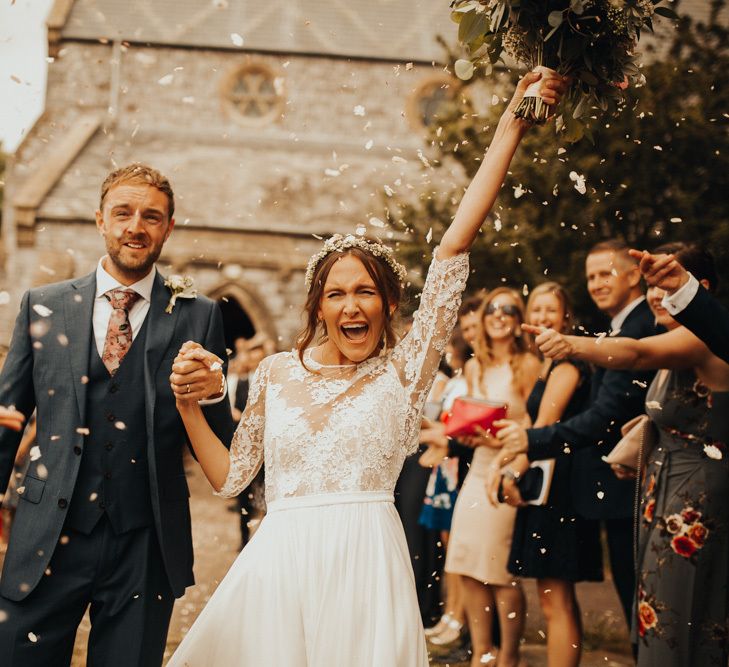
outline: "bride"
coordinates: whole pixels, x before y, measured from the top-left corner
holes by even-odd
[[[229,451],[211,431],[197,402],[185,399],[185,386],[172,381],[180,414],[200,465],[217,494],[234,497],[253,479],[265,458],[268,513],[251,542],[244,549],[168,663],[174,667],[248,666],[279,667],[427,667],[428,659],[411,566],[401,524],[393,505],[393,489],[405,457],[416,449],[423,406],[454,324],[469,272],[467,254],[498,193],[512,157],[528,125],[512,114],[530,83],[540,81],[541,95],[548,104],[558,103],[565,84],[560,77],[528,74],[521,80],[484,159],[432,261],[410,332],[398,342],[392,324],[407,271],[381,242],[352,236],[333,236],[310,261],[306,275],[306,327],[295,351],[276,354],[261,362],[252,381],[248,403]],[[188,342],[176,360],[220,361]],[[319,332],[324,333],[321,344],[308,348]]]

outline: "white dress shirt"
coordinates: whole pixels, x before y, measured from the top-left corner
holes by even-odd
[[[128,313],[132,334],[132,341],[134,341],[144,322],[151,303],[151,295],[157,271],[155,266],[144,278],[131,285],[127,286],[121,284],[103,268],[103,257],[98,264],[96,272],[96,289],[92,320],[93,332],[99,356],[103,358],[103,352],[109,323],[113,310],[111,303],[104,295],[110,290],[119,289],[131,289],[140,295]],[[225,392],[219,397],[199,401],[199,405],[208,405],[217,403],[223,400],[227,393],[227,387]]]
[[[611,319],[611,336],[615,336],[619,335],[620,330],[629,314],[641,303],[645,300],[645,296],[641,294],[641,296],[632,301],[626,306],[616,315]]]
[[[684,310],[697,294],[700,283],[693,275],[689,273],[689,281],[681,287],[672,295],[665,295],[662,300],[662,306],[668,311],[670,315],[674,316]]]

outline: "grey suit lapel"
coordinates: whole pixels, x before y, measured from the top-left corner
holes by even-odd
[[[150,306],[147,316],[147,331],[145,349],[145,362],[144,366],[147,413],[147,426],[149,435],[154,433],[154,423],[153,418],[156,399],[156,390],[155,375],[160,365],[163,356],[169,345],[175,330],[182,304],[178,301],[171,314],[165,312],[171,293],[165,286],[163,277],[157,272],[152,290]]]
[[[173,335],[182,305],[182,300],[177,301],[172,313],[165,313],[171,294],[170,290],[165,287],[163,277],[157,272],[151,295],[150,307],[147,316],[147,333],[145,349],[145,373],[149,370],[150,378],[157,370],[164,354],[168,347]]]
[[[96,285],[95,271],[72,282],[70,288],[64,297],[64,312],[65,330],[69,343],[69,359],[72,375],[72,383],[77,400],[81,424],[85,422],[86,404],[86,388],[88,380],[89,354],[89,344],[95,344],[92,340],[94,335],[92,324]]]
[[[154,418],[157,394],[155,376],[162,360],[163,356],[169,345],[175,330],[182,304],[178,301],[171,314],[165,312],[171,293],[165,286],[163,277],[157,272],[152,292],[150,306],[147,316],[147,328],[144,365],[144,376],[146,396],[146,418],[148,449],[148,460],[151,490],[155,498],[159,492],[156,467],[155,444],[155,427]],[[159,507],[153,503],[153,509],[159,522]]]

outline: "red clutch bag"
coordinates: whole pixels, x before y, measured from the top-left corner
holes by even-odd
[[[495,432],[493,425],[495,421],[505,419],[507,414],[507,406],[503,403],[467,397],[461,397],[455,399],[446,423],[446,436],[455,437],[477,434],[477,427],[485,431]]]

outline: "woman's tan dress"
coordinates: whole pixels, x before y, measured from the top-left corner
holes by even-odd
[[[473,460],[455,505],[445,568],[446,572],[468,576],[486,584],[499,585],[509,585],[516,579],[507,569],[507,567],[517,509],[503,503],[494,508],[487,499],[486,486],[489,466],[500,451],[482,445],[475,450]],[[508,405],[508,418],[517,421],[528,420],[525,400],[513,385],[511,366],[507,363],[486,368],[477,397],[503,402]]]

